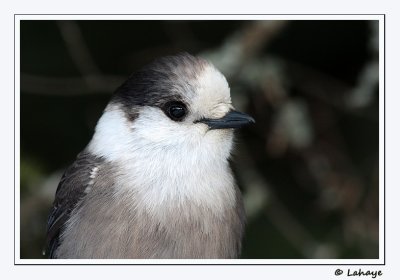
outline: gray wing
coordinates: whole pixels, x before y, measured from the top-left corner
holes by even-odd
[[[61,235],[64,229],[64,226],[76,204],[84,197],[86,188],[90,181],[90,174],[93,168],[102,164],[103,159],[95,156],[83,150],[77,157],[74,163],[69,167],[67,169],[63,175],[58,185],[51,211],[48,217],[47,224],[46,251],[46,255],[50,258],[55,258],[55,252],[59,245]]]

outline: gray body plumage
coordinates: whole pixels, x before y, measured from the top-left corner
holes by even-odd
[[[241,194],[234,181],[228,162],[232,141],[232,129],[211,130],[202,124],[197,124],[197,110],[190,100],[199,92],[210,87],[204,80],[201,73],[216,70],[203,60],[187,55],[181,55],[158,62],[133,76],[117,91],[99,122],[94,137],[85,150],[79,154],[74,164],[67,169],[58,187],[52,211],[49,217],[47,241],[49,256],[55,258],[237,258],[240,252],[245,219]],[[200,113],[198,117],[210,122],[208,118],[222,117],[231,107],[225,99],[225,83],[219,75],[216,82],[222,85],[215,88],[216,93],[198,101],[203,106],[211,104],[210,114]],[[173,122],[164,116],[163,107],[172,97],[186,103],[190,114],[181,122]]]
[[[226,209],[224,215],[218,217],[200,206],[182,204],[165,214],[165,222],[162,226],[148,214],[135,208],[134,197],[121,193],[116,195],[112,188],[118,188],[118,168],[106,162],[94,159],[85,160],[85,163],[91,165],[84,168],[87,172],[85,177],[90,178],[90,169],[98,167],[96,180],[89,186],[90,179],[86,180],[84,188],[91,186],[92,190],[83,197],[74,208],[67,223],[60,239],[61,243],[54,253],[54,257],[59,258],[236,258],[240,250],[240,245],[243,226],[243,210],[241,206],[240,193],[236,191],[238,198],[237,208]],[[83,157],[92,158],[90,154],[82,153],[78,161]],[[189,215],[181,215],[182,211],[192,213]],[[72,183],[74,178],[70,178]]]

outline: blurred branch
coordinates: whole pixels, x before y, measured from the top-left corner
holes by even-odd
[[[57,21],[57,25],[59,29],[67,50],[80,73],[83,77],[71,77],[63,78],[33,75],[26,73],[21,73],[21,90],[26,93],[52,95],[77,95],[97,93],[111,94],[115,89],[126,77],[107,75],[103,75],[95,62],[85,41],[79,25],[74,21]]]
[[[228,79],[238,79],[252,89],[256,86],[262,89],[267,87],[268,78],[276,79],[277,75],[289,77],[291,84],[303,93],[314,97],[340,110],[377,122],[378,120],[371,115],[358,110],[354,110],[354,100],[359,101],[360,97],[364,97],[364,103],[371,99],[374,87],[377,81],[377,63],[368,64],[360,76],[358,85],[354,88],[343,82],[329,75],[313,69],[305,65],[277,57],[257,57],[261,50],[265,48],[282,30],[287,25],[287,21],[275,21],[259,21],[248,24],[228,37],[222,45],[217,48],[203,52],[201,55],[210,60],[226,75]],[[376,50],[376,44],[373,44],[378,29],[373,27],[371,49]],[[285,91],[281,91],[281,96],[277,98],[285,98]]]
[[[369,50],[371,55],[371,59],[367,62],[363,69],[360,73],[358,77],[357,85],[352,91],[347,99],[347,103],[349,107],[360,108],[368,106],[371,102],[373,98],[376,89],[379,83],[379,21],[370,21],[370,27],[371,33],[369,41]]]
[[[100,70],[96,64],[86,43],[84,39],[83,35],[79,26],[76,21],[57,21],[57,26],[58,26],[66,47],[72,59],[79,71],[82,75],[85,82],[90,89],[95,88],[99,84],[100,76]]]
[[[244,199],[246,212],[250,220],[254,218],[259,213],[263,213],[283,236],[289,241],[292,246],[302,254],[305,258],[335,258],[338,254],[333,248],[316,240],[312,235],[290,211],[274,192],[270,184],[266,182],[262,175],[257,170],[257,168],[250,151],[245,146],[241,146],[241,161],[236,164],[241,171],[240,176],[243,177],[243,181],[247,182],[245,192]]]
[[[81,78],[62,78],[42,76],[34,75],[25,73],[21,73],[21,91],[25,93],[52,95],[63,95],[67,96],[74,95],[90,94],[97,93],[110,94],[115,91],[116,87],[126,78],[120,76],[106,75],[89,76]],[[88,85],[87,80],[91,80],[89,87]]]
[[[244,64],[253,58],[264,48],[265,48],[287,23],[286,21],[271,20],[273,21],[256,21],[246,25],[226,39],[223,45],[215,49],[206,51],[201,55],[213,62],[217,68],[229,78],[236,75]]]
[[[302,64],[296,63],[292,61],[285,60],[284,62],[286,65],[285,69],[294,87],[306,95],[308,95],[318,99],[338,110],[347,112],[377,123],[378,119],[371,115],[355,109],[348,103],[348,97],[355,89],[340,80],[322,72]]]
[[[85,76],[91,74],[99,74],[100,71],[91,55],[90,51],[88,47],[85,42],[79,26],[75,21],[57,21],[57,25],[60,31],[62,37],[65,43],[67,49],[72,59],[79,70],[81,74]]]

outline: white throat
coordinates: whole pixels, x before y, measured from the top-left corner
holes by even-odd
[[[144,107],[135,121],[129,122],[121,110],[115,104],[108,107],[98,122],[94,136],[89,144],[88,149],[94,155],[101,156],[121,169],[116,186],[116,193],[127,191],[140,198],[142,206],[153,215],[160,215],[163,207],[174,207],[189,203],[216,212],[224,211],[228,207],[233,207],[235,200],[234,180],[229,167],[228,160],[232,146],[233,134],[232,130],[218,130],[208,131],[204,125],[190,125],[174,124],[164,116],[162,111],[158,108]]]

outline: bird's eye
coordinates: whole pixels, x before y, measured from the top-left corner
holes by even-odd
[[[186,106],[180,102],[174,102],[167,104],[165,112],[167,113],[167,114],[172,120],[179,121],[183,120],[183,119],[186,115],[187,111]]]

